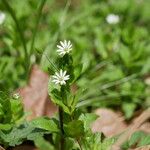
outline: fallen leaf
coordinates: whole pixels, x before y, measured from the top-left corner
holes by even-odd
[[[28,85],[25,87],[19,89],[18,91],[21,96],[23,99],[23,103],[25,111],[30,112],[32,112],[32,114],[26,119],[30,120],[37,117],[42,116],[49,116],[49,117],[53,116],[56,111],[57,113],[57,108],[50,100],[48,94],[48,82],[49,78],[48,74],[44,73],[37,65],[34,65],[32,68]]]
[[[143,114],[141,114],[136,118],[135,118],[131,124],[130,124],[126,130],[126,132],[125,132],[119,137],[115,143],[112,148],[112,150],[116,150],[115,146],[116,147],[120,147],[124,142],[128,140],[131,135],[140,128],[142,124],[150,118],[150,109],[146,109],[146,110],[141,113]]]
[[[0,146],[0,150],[6,150],[4,148]]]
[[[92,131],[95,132],[103,132],[105,136],[110,137],[114,135],[118,134],[125,130],[127,126],[125,122],[124,123],[124,118],[119,114],[112,111],[113,110],[102,108],[104,109],[98,109],[94,112],[99,116],[100,116],[92,125]]]

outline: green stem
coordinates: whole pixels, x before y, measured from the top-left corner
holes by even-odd
[[[82,150],[82,145],[81,147],[80,139],[77,139],[77,142],[80,148],[80,150]]]
[[[30,55],[33,49],[36,35],[39,23],[42,13],[42,10],[46,1],[47,0],[42,0],[38,9],[38,15],[37,13],[36,23],[33,33],[33,37],[31,42],[30,53]]]
[[[64,150],[64,143],[65,139],[64,141],[64,135],[63,122],[63,111],[61,107],[59,107],[59,117],[60,127],[61,133],[60,146],[60,150]]]

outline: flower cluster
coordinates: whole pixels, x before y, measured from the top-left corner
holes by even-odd
[[[52,82],[54,82],[57,86],[57,84],[61,85],[65,85],[67,80],[71,79],[69,77],[71,76],[67,75],[67,71],[63,71],[61,68],[60,71],[55,73],[56,74],[52,76]],[[62,57],[66,54],[70,53],[71,50],[72,52],[72,45],[70,41],[68,41],[64,40],[64,42],[60,41],[60,45],[57,45],[58,51],[57,49],[58,55],[60,55]]]

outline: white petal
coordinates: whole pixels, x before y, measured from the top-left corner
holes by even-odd
[[[70,39],[68,42],[68,46],[71,44]]]
[[[72,48],[72,45],[68,45],[68,48]]]
[[[57,45],[57,49],[58,48],[63,50],[65,48],[61,47],[63,46]]]
[[[64,79],[65,81],[69,80],[69,77],[65,77]]]
[[[55,73],[58,78],[60,77],[59,73],[57,72]]]
[[[61,85],[65,85],[67,83],[65,81],[61,81],[60,83]]]
[[[63,72],[63,77],[65,77],[66,73],[66,71]]]
[[[53,76],[54,79],[58,79],[58,77],[57,76]]]
[[[61,40],[60,43],[64,49],[65,45]]]
[[[63,76],[63,72],[61,68],[60,73],[61,78]]]
[[[65,47],[67,47],[67,42],[68,41],[64,40]]]
[[[59,49],[58,48],[57,52],[65,52],[63,50]]]
[[[66,80],[70,79],[69,78],[69,75],[67,75],[63,78]]]

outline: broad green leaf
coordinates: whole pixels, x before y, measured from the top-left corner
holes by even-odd
[[[47,141],[41,136],[39,137],[38,138],[34,140],[34,143],[39,150],[55,150],[54,146],[51,144],[49,144],[51,143]]]
[[[0,122],[0,130],[10,130],[12,128],[12,124],[1,124]]]
[[[131,146],[137,143],[145,136],[144,132],[140,131],[136,131],[138,132],[133,133],[129,141],[129,145]]]
[[[140,147],[141,146],[150,145],[150,135],[145,135],[144,138],[143,136],[139,142],[138,146]]]
[[[50,132],[59,132],[58,121],[54,119],[51,119],[47,117],[40,117],[38,118],[37,118],[31,121],[30,124],[31,125],[35,128],[43,129],[44,130],[48,130]]]
[[[69,123],[64,125],[64,129],[65,133],[67,136],[75,138],[76,136],[76,138],[82,136],[84,133],[84,125],[82,121],[78,120],[73,120],[75,121],[69,122]]]

